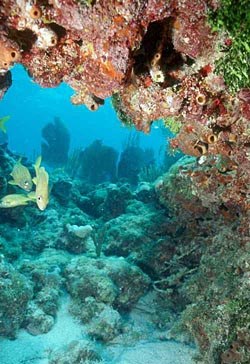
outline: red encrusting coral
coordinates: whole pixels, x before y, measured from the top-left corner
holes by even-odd
[[[140,47],[144,37],[153,22],[165,22],[164,30],[161,34],[162,40],[162,61],[171,62],[174,46],[175,52],[192,57],[196,57],[202,53],[204,41],[209,51],[212,36],[205,22],[206,14],[206,1],[200,1],[190,7],[191,1],[158,1],[152,0],[146,1],[124,0],[119,2],[115,0],[110,1],[98,0],[92,6],[76,1],[23,1],[3,0],[0,15],[3,26],[2,32],[6,32],[9,39],[17,42],[20,48],[22,56],[20,62],[24,64],[36,82],[48,87],[52,87],[63,81],[68,82],[82,96],[77,99],[84,103],[85,96],[90,94],[103,99],[123,90],[132,79],[132,70],[136,62],[134,54]],[[184,50],[180,44],[185,37],[186,32],[192,37],[195,32],[200,42],[193,42]],[[191,18],[185,15],[188,8],[190,13],[195,12],[196,16]],[[146,45],[154,51],[156,44]],[[142,78],[149,76],[145,74]],[[177,26],[178,22],[182,27]]]

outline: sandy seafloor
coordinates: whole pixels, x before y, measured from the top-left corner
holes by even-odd
[[[84,331],[84,326],[79,324],[68,312],[68,299],[66,296],[62,299],[60,308],[57,315],[56,323],[49,333],[41,335],[33,336],[24,330],[20,330],[16,340],[0,339],[0,364],[48,364],[48,356],[51,351],[66,345],[74,340],[86,339],[86,335]],[[190,364],[194,364],[192,357],[197,352],[193,347],[171,340],[159,341],[152,331],[152,336],[145,340],[140,340],[132,345],[125,345],[118,341],[118,342],[103,346],[99,346],[99,351],[103,359],[102,364]],[[150,324],[145,316],[135,308],[130,315],[130,319],[138,329],[148,331]]]

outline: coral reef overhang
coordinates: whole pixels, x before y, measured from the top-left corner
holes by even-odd
[[[1,56],[0,63],[1,73],[7,72],[13,63],[18,62],[24,65],[33,79],[42,86],[53,87],[64,81],[72,87],[76,93],[72,98],[73,104],[84,104],[92,110],[97,109],[102,100],[116,93],[128,93],[126,106],[138,128],[148,129],[141,126],[137,118],[144,119],[147,113],[146,124],[167,113],[173,114],[166,100],[162,111],[162,103],[170,86],[181,83],[183,77],[193,72],[189,66],[197,59],[208,55],[214,46],[214,37],[206,23],[208,7],[215,7],[210,0],[189,1],[124,0],[72,1],[21,1],[3,0],[0,12],[0,42]],[[156,104],[154,112],[146,111],[142,104],[140,116],[135,114],[134,87],[137,91],[144,88],[143,96],[147,104],[150,102]],[[156,97],[158,92],[161,96],[161,105]]]
[[[34,81],[45,87],[54,87],[64,81],[76,91],[71,100],[73,104],[84,104],[93,112],[103,103],[105,98],[114,96],[118,116],[126,123],[133,123],[139,129],[148,132],[153,121],[160,118],[175,117],[181,118],[181,125],[190,120],[209,127],[217,124],[217,117],[234,107],[234,103],[240,100],[236,95],[233,101],[226,87],[223,78],[215,74],[215,63],[231,45],[232,40],[226,38],[226,33],[212,32],[208,22],[208,13],[215,12],[221,2],[208,0],[185,1],[127,0],[120,1],[112,0],[82,1],[23,1],[3,0],[0,9],[0,64],[1,78],[5,75],[14,63],[22,63]],[[190,153],[198,155],[206,152],[207,148],[201,139],[201,145]],[[11,84],[4,82],[1,86],[1,98]],[[239,78],[245,77],[246,71],[242,71],[242,75],[235,75]],[[196,129],[193,133],[191,125],[188,133],[197,134]],[[244,85],[250,84],[248,79]],[[246,40],[245,44],[246,50],[248,45]],[[179,147],[183,149],[180,142]]]
[[[65,1],[7,1],[2,2],[0,15],[1,25],[1,32],[0,45],[2,53],[0,64],[1,72],[7,71],[14,62],[22,63],[36,82],[46,87],[54,87],[63,81],[67,83],[76,91],[76,95],[72,98],[72,102],[78,104],[83,103],[92,110],[97,108],[101,100],[122,89],[131,78],[134,60],[134,51],[138,49],[150,23],[170,17],[174,10],[174,4],[163,1],[97,1],[93,2]]]

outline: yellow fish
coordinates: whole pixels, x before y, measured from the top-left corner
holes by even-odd
[[[32,188],[32,178],[28,169],[28,168],[21,164],[21,158],[15,165],[13,168],[12,172],[10,174],[13,178],[14,179],[8,182],[8,183],[12,185],[15,185],[20,187],[26,191],[30,191]]]
[[[40,167],[41,161],[41,157],[42,156],[38,157],[34,165],[36,176],[33,180],[34,184],[36,185],[35,196],[37,205],[39,209],[43,211],[46,207],[49,201],[49,176],[47,172],[44,167]]]
[[[27,205],[30,200],[31,202],[31,198],[28,196],[21,194],[11,194],[3,197],[0,201],[0,208],[12,208],[14,207]]]
[[[6,128],[5,124],[10,118],[10,116],[6,116],[1,118],[0,119],[0,130],[5,133],[6,133]]]

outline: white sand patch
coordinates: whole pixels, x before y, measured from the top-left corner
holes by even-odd
[[[122,351],[118,356],[113,354],[114,359],[108,363],[112,364],[142,364],[140,363],[149,364],[194,364],[192,357],[195,353],[194,349],[186,345],[172,341],[165,342],[151,342],[139,343],[132,348],[127,348]]]
[[[63,297],[60,308],[58,312],[56,322],[52,330],[46,334],[34,336],[31,335],[24,330],[20,331],[16,340],[0,339],[0,364],[48,364],[48,355],[50,351],[67,344],[73,340],[78,340],[83,338],[83,327],[78,324],[76,320],[69,315],[68,310],[68,297]]]
[[[122,335],[114,340],[117,344],[108,345],[101,355],[105,358],[109,359],[104,363],[111,364],[190,364],[194,364],[193,356],[198,353],[196,349],[188,345],[171,340],[163,340],[163,336],[167,337],[167,332],[163,333],[162,331],[157,329],[155,325],[152,321],[152,316],[154,312],[154,308],[155,292],[151,291],[140,299],[137,304],[130,313],[128,319],[128,323],[131,328],[125,335]]]
[[[103,359],[103,364],[194,364],[192,357],[196,352],[195,349],[187,345],[173,341],[160,341],[157,333],[154,329],[147,313],[139,312],[136,308],[130,313],[128,322],[133,323],[131,330],[128,334],[126,340],[122,334],[112,343],[105,345],[96,344],[96,349],[100,351],[100,354]],[[75,340],[86,339],[86,334],[84,331],[84,326],[79,324],[68,312],[69,297],[64,296],[58,313],[56,323],[51,331],[46,334],[36,336],[32,336],[24,330],[20,331],[16,340],[0,339],[0,364],[48,364],[48,357],[50,352],[66,345]],[[137,341],[134,333],[139,334]]]

